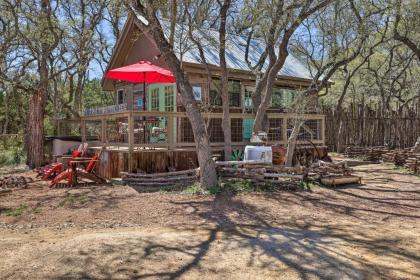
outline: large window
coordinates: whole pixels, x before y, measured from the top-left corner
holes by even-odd
[[[275,87],[273,90],[272,98],[271,103],[271,107],[273,108],[286,109],[291,108],[292,105],[294,100],[295,94],[295,90],[286,88],[281,88]]]
[[[231,141],[234,142],[242,142],[243,138],[243,120],[239,118],[232,118],[231,121]]]
[[[269,127],[268,138],[269,141],[281,141],[282,139],[282,119],[278,118],[270,118],[272,119],[268,119],[269,123]]]
[[[215,143],[223,143],[224,141],[224,136],[222,128],[222,119],[220,118],[212,118],[209,123],[208,132],[210,138],[210,142]]]
[[[229,81],[229,105],[233,107],[240,107],[241,105],[241,86],[240,81]]]
[[[241,86],[240,81],[233,80],[229,80],[228,86],[229,102],[229,106],[234,107],[240,107],[241,105]],[[219,92],[221,88],[221,83],[220,79],[213,79],[211,86],[210,85],[209,100],[210,104],[216,106],[222,106],[222,100],[221,95]]]
[[[222,106],[222,99],[220,94],[219,91],[221,87],[221,83],[220,79],[213,79],[211,84],[210,86],[209,97],[209,101],[210,105],[218,106]]]
[[[151,111],[159,111],[159,88],[153,88],[151,91]]]
[[[169,86],[165,86],[164,90],[165,98],[165,111],[169,112],[174,111],[174,86],[172,85],[167,85]]]
[[[194,136],[191,124],[188,118],[180,118],[180,129],[179,140],[180,142],[193,143],[194,141]]]

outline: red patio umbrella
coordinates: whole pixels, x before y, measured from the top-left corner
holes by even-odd
[[[107,78],[125,81],[135,83],[143,83],[144,87],[143,102],[143,110],[147,109],[146,108],[146,83],[150,84],[159,83],[174,83],[175,79],[172,73],[165,69],[158,66],[154,65],[149,61],[140,61],[136,63],[131,65],[130,65],[110,70],[105,76]],[[145,128],[144,131],[145,134]]]
[[[110,70],[104,77],[114,79],[136,83],[146,83],[150,84],[157,83],[172,83],[176,81],[173,75],[170,71],[155,65],[148,61],[140,61],[134,64]]]

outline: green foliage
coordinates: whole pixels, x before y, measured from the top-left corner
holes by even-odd
[[[90,198],[85,193],[81,194],[75,194],[67,193],[66,197],[58,204],[59,207],[63,207],[67,205],[69,206],[73,206],[77,204],[82,205],[86,204],[86,203],[90,202]]]
[[[234,194],[243,193],[248,193],[256,190],[256,186],[255,185],[252,181],[248,180],[235,180],[234,182],[230,182],[225,184],[224,187],[225,191],[226,191],[230,192]]]
[[[21,164],[25,162],[26,158],[25,157],[25,153],[23,149],[23,144],[21,139],[13,137],[14,138],[4,139],[0,142],[0,167],[15,165]]]
[[[202,189],[199,183],[195,183],[185,188],[183,192],[187,194],[199,194],[203,193]]]
[[[98,107],[113,105],[115,104],[116,97],[114,92],[103,91],[100,80],[94,79],[87,82],[84,88],[83,93],[83,100],[82,104],[84,109]]]
[[[11,216],[16,217],[22,215],[23,213],[28,207],[26,204],[20,204],[19,207],[15,208],[5,209],[7,210],[1,211],[7,216]]]
[[[241,149],[237,149],[239,150],[233,150],[232,153],[231,159],[235,161],[239,161],[243,160],[244,155],[244,151]]]

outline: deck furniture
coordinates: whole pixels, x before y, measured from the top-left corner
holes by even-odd
[[[95,174],[94,169],[97,163],[100,159],[103,149],[102,149],[91,158],[81,158],[83,157],[73,158],[69,163],[69,168],[58,175],[53,179],[49,187],[52,188],[56,187],[60,182],[66,180],[68,187],[76,187],[78,184],[78,178],[87,179],[94,182],[99,183],[105,183],[106,181],[105,179]],[[85,168],[79,168],[77,167],[82,164],[87,164]]]
[[[47,180],[53,178],[57,175],[63,172],[64,168],[64,163],[60,162],[55,162],[50,164],[49,164],[37,170],[37,177],[41,177],[43,180]],[[83,143],[77,148],[79,149],[73,150],[73,151],[70,157],[63,156],[59,156],[62,158],[66,158],[70,159],[69,162],[69,167],[72,160],[76,158],[83,157],[83,156],[87,150],[88,145],[87,143]]]

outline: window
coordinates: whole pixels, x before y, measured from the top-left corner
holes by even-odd
[[[136,109],[144,109],[144,85],[142,84],[136,84],[134,85],[133,86],[133,108]]]
[[[220,93],[219,95],[219,91],[221,87],[221,83],[220,79],[213,79],[211,84],[210,86],[209,97],[209,101],[210,105],[218,106],[222,106],[222,99]]]
[[[234,107],[240,107],[241,105],[241,86],[240,81],[232,80],[230,80],[228,84],[229,106]],[[222,106],[222,100],[221,96],[219,92],[221,88],[221,83],[220,79],[213,79],[213,81],[210,87],[209,98],[210,104],[216,106]]]
[[[301,127],[298,136],[297,140],[317,140],[321,139],[321,120],[306,120],[302,126]],[[287,133],[287,134],[289,138],[293,129],[293,124],[292,120],[289,120],[288,124]]]
[[[231,141],[234,142],[242,142],[243,137],[243,123],[242,119],[236,118],[232,118],[231,121]]]
[[[201,103],[202,99],[202,89],[201,85],[194,85],[192,86],[193,92],[193,94],[196,101],[200,101]]]
[[[180,118],[180,129],[181,131],[179,136],[180,140],[180,142],[184,142],[189,143],[194,142],[194,136],[191,124],[188,118]]]
[[[282,119],[278,118],[270,118],[272,119],[268,119],[269,123],[269,131],[267,136],[269,141],[278,141],[282,140]]]
[[[122,90],[118,90],[117,93],[117,102],[118,106],[119,104],[123,104],[124,102],[124,91]]]
[[[208,131],[210,138],[210,142],[213,143],[220,143],[224,142],[224,136],[222,128],[222,119],[220,118],[211,118],[209,124]]]
[[[240,81],[229,81],[229,90],[228,88],[229,96],[229,106],[236,107],[240,107],[241,105],[241,86]]]
[[[165,97],[165,111],[168,112],[174,111],[174,87],[173,85],[169,85],[164,87]]]
[[[151,91],[151,111],[159,111],[159,88],[153,88]]]
[[[271,105],[272,108],[289,108],[292,106],[294,99],[295,94],[295,90],[291,89],[274,87],[273,91]]]
[[[250,113],[254,110],[253,109],[252,96],[255,90],[254,88],[246,87],[244,93],[244,108],[245,112]]]

